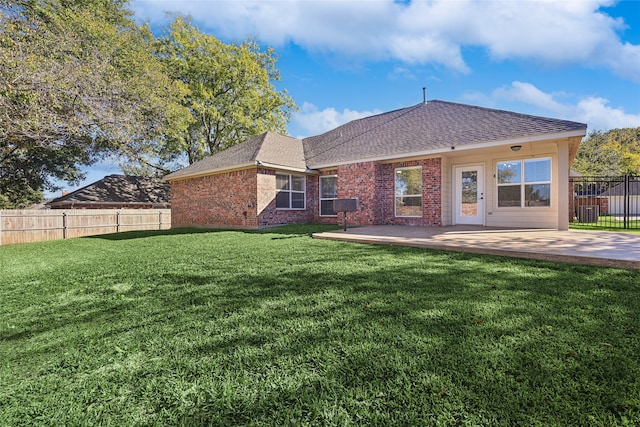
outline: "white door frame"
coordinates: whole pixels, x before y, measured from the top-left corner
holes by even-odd
[[[455,165],[453,168],[453,179],[454,183],[453,188],[453,224],[485,225],[485,179],[484,175],[485,167],[485,163],[476,163],[478,164]],[[476,216],[462,215],[462,172],[477,172],[477,207]]]

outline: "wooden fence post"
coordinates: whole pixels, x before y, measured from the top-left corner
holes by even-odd
[[[116,233],[119,233],[120,231],[120,211],[117,211],[116,214]]]
[[[2,244],[2,214],[0,211],[0,247]]]
[[[161,230],[162,228],[162,213],[163,212],[159,211],[158,228],[158,230]]]

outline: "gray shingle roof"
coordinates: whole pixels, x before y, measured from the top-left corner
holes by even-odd
[[[600,194],[600,196],[604,197],[619,196],[625,196],[625,184],[621,183]],[[634,180],[629,182],[629,185],[626,190],[626,195],[631,196],[636,196],[640,195],[640,180]]]
[[[269,132],[252,138],[240,144],[208,157],[185,168],[168,175],[164,179],[171,180],[264,163],[280,166],[284,169],[294,169],[303,170],[374,159],[400,158],[404,155],[415,155],[437,150],[487,143],[507,142],[526,138],[543,139],[548,136],[571,132],[586,134],[586,124],[575,122],[435,100],[409,107],[352,121],[324,134],[307,138],[302,140]]]
[[[586,124],[563,120],[535,116],[442,101],[430,101],[410,107],[357,120],[350,122],[322,135],[307,138],[303,141],[307,163],[310,168],[354,161],[391,156],[398,156],[446,148],[540,136],[580,130],[586,131]]]
[[[271,132],[266,133],[253,137],[242,143],[234,146],[198,161],[185,168],[165,176],[166,181],[191,176],[203,175],[214,171],[232,169],[261,163],[280,166],[286,169],[306,169],[306,165],[301,140]]]
[[[47,202],[47,205],[53,205],[63,203],[111,203],[134,204],[138,203],[143,204],[166,204],[170,203],[170,185],[162,180],[158,178],[118,175],[109,175],[98,181],[63,196]]]

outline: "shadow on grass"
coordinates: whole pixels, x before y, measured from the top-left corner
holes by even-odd
[[[194,234],[202,234],[228,232],[237,232],[251,234],[268,234],[294,236],[310,236],[314,233],[340,229],[339,225],[326,225],[310,224],[308,225],[285,225],[260,229],[245,230],[241,229],[205,228],[176,228],[164,230],[155,230],[133,231],[98,235],[82,237],[84,239],[100,239],[113,241],[138,239],[150,237]]]
[[[219,356],[229,364],[228,354],[240,364],[227,367],[241,369],[240,382],[249,381],[257,392],[247,394],[239,383],[231,387],[235,391],[224,397],[216,393],[205,395],[183,418],[207,423],[222,420],[232,423],[260,419],[273,425],[288,421],[286,416],[298,416],[301,423],[339,423],[340,416],[404,424],[442,422],[501,425],[557,424],[589,425],[593,413],[612,423],[640,411],[640,402],[632,397],[637,392],[639,367],[634,355],[640,350],[636,332],[638,294],[630,288],[632,294],[602,295],[599,278],[582,277],[576,282],[573,269],[563,268],[550,272],[540,267],[540,278],[503,270],[491,277],[491,269],[478,273],[477,266],[464,266],[446,256],[448,268],[427,273],[422,265],[408,265],[365,273],[335,272],[331,278],[303,267],[278,275],[244,274],[224,283],[217,305],[225,315],[211,317],[218,326],[187,352]],[[163,302],[172,311],[194,308],[193,293],[175,294]],[[217,281],[214,275],[186,279],[200,287]],[[326,405],[335,405],[335,398],[340,402],[333,417],[326,419]],[[269,366],[279,366],[283,378],[268,377]],[[284,408],[295,408],[288,415]],[[208,297],[199,301],[205,305]]]

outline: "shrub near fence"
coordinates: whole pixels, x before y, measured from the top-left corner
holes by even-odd
[[[74,210],[0,210],[0,245],[6,245],[104,234],[138,230],[154,230],[169,229],[171,225],[171,209],[165,209],[76,209]]]

